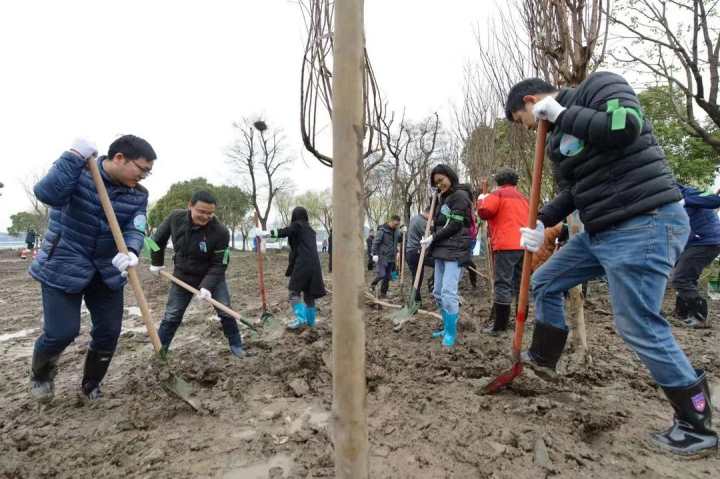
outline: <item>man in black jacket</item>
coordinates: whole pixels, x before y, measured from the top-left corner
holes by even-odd
[[[377,284],[381,282],[380,293],[379,298],[386,298],[390,280],[395,266],[399,236],[398,228],[401,222],[399,215],[392,215],[389,221],[378,228],[372,247],[373,260],[376,264],[376,276],[371,285],[371,289],[374,293]]]
[[[507,120],[534,128],[538,120],[547,120],[553,125],[547,139],[547,149],[560,190],[559,194],[540,211],[537,225],[521,229],[521,247],[534,252],[542,245],[545,227],[555,226],[576,209],[587,230],[575,236],[533,274],[532,289],[536,318],[532,344],[522,359],[538,371],[553,372],[563,350],[567,336],[563,307],[563,292],[594,277],[607,275],[616,328],[621,336],[643,362],[669,399],[675,412],[673,426],[665,432],[652,434],[654,443],[666,450],[683,455],[705,453],[717,448],[718,436],[711,428],[711,408],[705,372],[693,368],[673,337],[670,327],[660,312],[669,273],[686,243],[689,232],[688,218],[680,201],[682,197],[633,90],[623,77],[610,72],[599,72],[591,75],[576,88],[559,90],[540,79],[523,80],[510,90],[506,106]]]
[[[174,252],[175,276],[199,290],[198,298],[207,300],[211,298],[229,307],[230,297],[225,277],[229,256],[229,231],[214,216],[217,200],[205,190],[194,193],[187,210],[175,210],[161,223],[152,238],[158,247],[151,254],[152,263],[151,272],[158,275],[163,269],[165,249],[168,239],[172,238]],[[193,297],[191,293],[173,283],[169,291],[165,314],[158,331],[163,348],[167,350],[183,318],[185,311]],[[216,309],[233,355],[242,358],[245,354],[236,320],[223,311]]]

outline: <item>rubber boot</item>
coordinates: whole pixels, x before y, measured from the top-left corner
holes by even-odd
[[[305,316],[306,324],[311,328],[315,327],[316,315],[317,311],[316,307],[311,307],[305,306]]]
[[[709,328],[708,319],[708,308],[707,301],[699,295],[698,297],[687,300],[687,315],[683,322],[686,327],[698,329]]]
[[[675,308],[672,313],[674,317],[682,321],[686,320],[688,316],[688,311],[689,307],[688,300],[678,295],[676,298]]]
[[[100,351],[89,348],[86,356],[81,389],[85,399],[92,401],[99,399],[101,397],[100,384],[106,373],[113,355],[113,351]]]
[[[562,329],[540,322],[536,321],[531,344],[529,350],[521,354],[521,360],[538,373],[553,378],[556,376],[556,366],[561,356],[564,349],[568,334],[568,330]]]
[[[161,322],[157,332],[163,349],[167,352],[174,337],[180,325],[180,321],[176,322],[171,322],[164,319]]]
[[[297,303],[293,305],[293,309],[295,314],[295,319],[287,325],[287,329],[294,330],[301,329],[307,324],[306,319],[306,307],[304,303]]]
[[[448,313],[443,309],[442,308],[441,313],[443,324],[443,328],[439,330],[434,331],[432,334],[432,338],[443,338],[445,334],[445,330],[447,326],[447,315]]]
[[[495,335],[506,330],[508,325],[511,305],[501,304],[494,303],[491,313],[491,318],[494,312],[494,320],[493,325],[484,329],[483,332],[490,334]]]
[[[457,334],[457,324],[459,313],[449,314],[451,313],[446,313],[445,333],[443,337],[442,345],[445,347],[450,348],[454,346],[456,340]]]
[[[694,383],[684,388],[662,388],[670,402],[675,412],[672,426],[664,432],[650,434],[653,443],[663,449],[678,455],[687,456],[703,455],[718,452],[718,434],[711,429],[712,409],[709,388],[704,371],[696,370],[698,377]]]
[[[50,356],[40,352],[35,347],[33,354],[31,368],[31,396],[40,403],[49,403],[54,397],[54,378],[57,373],[57,364],[60,354]]]

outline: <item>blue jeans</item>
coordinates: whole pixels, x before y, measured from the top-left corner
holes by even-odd
[[[450,314],[457,314],[459,310],[458,286],[460,279],[462,269],[457,261],[448,261],[435,259],[434,278],[434,288],[433,292],[437,305]]]
[[[62,290],[42,284],[43,318],[43,332],[35,344],[35,353],[49,357],[59,355],[79,335],[81,318],[81,305],[83,298],[90,313],[92,323],[90,349],[111,353],[115,351],[120,333],[124,309],[123,294],[123,289],[112,290],[106,286],[99,274],[96,274],[83,291],[79,293],[67,293]]]
[[[158,334],[162,345],[168,349],[172,340],[183,319],[184,314],[190,302],[193,298],[193,294],[173,283],[169,291],[166,306],[165,313],[158,330]],[[228,338],[229,344],[238,346],[241,345],[241,338],[236,320],[223,311],[215,309],[220,319],[224,335]],[[222,280],[211,292],[213,299],[229,307],[230,307],[230,299],[229,292],[226,281]]]
[[[563,293],[575,286],[591,279],[607,275],[615,326],[620,335],[647,367],[657,383],[665,387],[685,387],[696,381],[696,373],[673,337],[670,326],[660,313],[669,273],[683,249],[689,235],[689,221],[683,207],[677,202],[660,207],[647,214],[640,215],[595,234],[581,233],[574,237],[535,272],[532,278],[532,291],[537,321],[566,330],[563,307]]]

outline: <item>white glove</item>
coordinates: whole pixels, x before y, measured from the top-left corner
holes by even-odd
[[[379,259],[379,256],[377,255],[373,255],[372,258],[373,262],[377,263]]]
[[[538,219],[535,229],[524,227],[520,228],[521,235],[520,244],[521,248],[534,253],[539,250],[544,241],[544,224]]]
[[[533,108],[533,115],[538,120],[547,120],[553,123],[555,123],[557,119],[566,108],[560,104],[551,96],[547,96],[535,104]]]
[[[490,195],[486,193],[484,193],[479,195],[478,200],[482,201]]]
[[[421,239],[420,242],[421,247],[425,247],[429,246],[432,242],[434,238],[434,236],[432,235],[430,235],[426,237]]]
[[[164,271],[165,267],[166,266],[157,266],[151,265],[149,269],[151,273],[155,275],[155,276],[159,276],[160,274],[160,272]]]
[[[112,261],[113,266],[121,272],[123,276],[127,276],[127,272],[126,270],[130,267],[135,267],[138,263],[138,258],[132,251],[127,254],[122,253],[118,252]]]
[[[97,149],[96,145],[92,142],[86,139],[82,138],[76,138],[71,146],[70,151],[74,152],[83,159],[87,160],[92,157],[97,155]]]
[[[200,289],[197,295],[198,298],[204,300],[208,300],[212,299],[212,296],[210,291],[204,288],[200,288]]]

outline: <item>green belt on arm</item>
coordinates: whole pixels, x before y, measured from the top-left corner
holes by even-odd
[[[143,251],[146,257],[146,258],[150,259],[151,252],[156,252],[160,250],[160,248],[154,240],[148,236],[144,236],[144,244]]]
[[[636,117],[641,127],[641,129],[644,122],[642,113],[639,109],[632,107],[625,107],[620,105],[619,99],[613,99],[607,102],[607,112],[612,114],[611,119],[611,131],[621,130],[625,128],[627,119],[627,115],[628,113]]]

